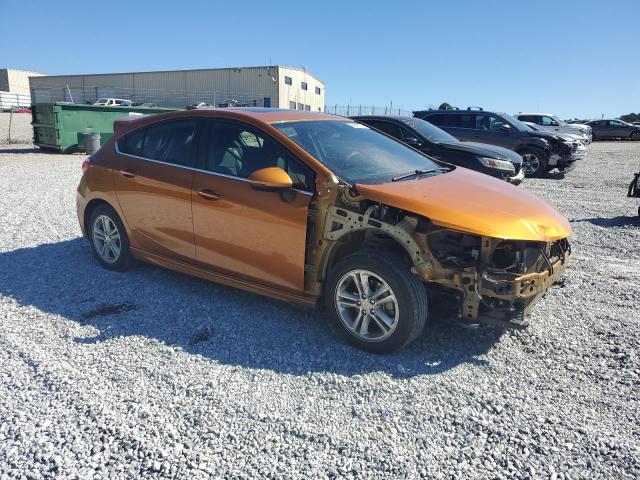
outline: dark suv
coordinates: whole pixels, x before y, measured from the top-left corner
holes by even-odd
[[[482,143],[462,142],[441,129],[423,120],[413,117],[391,116],[354,116],[353,119],[374,128],[407,144],[433,158],[449,163],[481,172],[504,180],[515,185],[520,184],[524,177],[523,161],[521,156],[512,150]]]
[[[576,158],[572,151],[572,144],[550,132],[543,132],[535,131],[522,122],[507,114],[478,110],[430,110],[413,112],[415,117],[423,119],[441,128],[462,141],[481,142],[508,148],[518,153],[523,157],[526,177],[542,176],[556,168],[561,172],[566,172],[574,168]]]

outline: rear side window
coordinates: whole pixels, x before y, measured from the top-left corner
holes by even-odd
[[[400,139],[402,138],[402,134],[401,127],[391,122],[381,121],[368,121],[364,122],[371,126],[395,138]]]
[[[540,123],[539,118],[538,116],[530,115],[520,115],[516,118],[524,122],[529,122],[538,124]]]
[[[118,148],[121,152],[126,154],[139,156],[142,155],[142,150],[144,139],[145,134],[145,130],[143,129],[126,135],[123,139],[118,140]]]
[[[196,120],[179,120],[175,121],[164,122],[147,128],[144,142],[142,156],[151,159],[179,165],[188,166],[192,166],[193,149],[196,126]]]
[[[451,126],[452,122],[453,115],[445,114],[435,114],[433,115],[429,115],[423,118],[428,122],[440,127],[447,126]]]

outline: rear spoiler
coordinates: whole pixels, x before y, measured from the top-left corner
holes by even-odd
[[[116,119],[113,124],[113,131],[114,135],[118,133],[124,129],[128,129],[132,124],[134,122],[144,116],[143,114],[134,112],[129,112],[129,116]]]

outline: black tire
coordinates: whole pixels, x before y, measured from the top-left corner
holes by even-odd
[[[640,131],[635,131],[631,133],[630,138],[631,140],[636,141],[640,141]]]
[[[525,177],[542,177],[548,172],[548,164],[549,154],[543,150],[533,147],[526,147],[518,152],[523,158],[523,168],[525,168]],[[527,165],[529,162],[534,163],[528,170]]]
[[[102,266],[110,270],[119,271],[124,271],[130,268],[133,262],[133,257],[130,250],[128,237],[124,225],[115,210],[109,205],[102,204],[93,209],[89,218],[89,224],[85,227],[87,231],[90,244],[93,251],[97,259]],[[99,217],[108,217],[113,223],[117,229],[119,236],[119,255],[112,261],[107,261],[98,250],[97,242],[99,244],[97,239],[96,222]]]
[[[423,331],[428,315],[428,301],[426,289],[419,277],[411,272],[411,265],[407,259],[395,253],[371,249],[353,253],[340,260],[329,272],[324,292],[327,317],[330,327],[335,334],[360,349],[379,354],[389,353],[399,350],[417,338]],[[373,273],[386,282],[395,298],[397,305],[397,319],[394,328],[387,338],[377,340],[366,340],[349,329],[342,320],[337,306],[337,290],[342,279],[354,270],[365,270]],[[367,307],[355,307],[355,314],[358,314],[358,309]],[[371,314],[369,322],[374,319]]]

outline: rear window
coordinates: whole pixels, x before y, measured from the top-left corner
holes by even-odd
[[[193,149],[196,126],[196,120],[191,119],[164,122],[135,131],[118,140],[118,149],[120,153],[138,156],[153,160],[185,166],[193,166]]]
[[[145,132],[146,131],[143,129],[127,135],[118,141],[118,147],[119,151],[126,154],[140,156],[142,153],[142,148],[144,140]]]
[[[196,120],[179,120],[177,121],[171,121],[148,127],[146,130],[142,156],[151,159],[181,165],[192,165],[192,153],[196,124]]]

